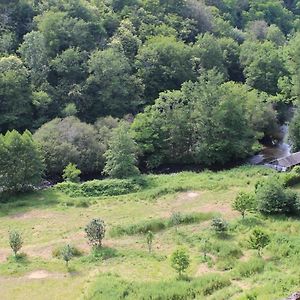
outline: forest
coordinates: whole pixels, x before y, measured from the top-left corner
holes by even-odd
[[[43,167],[31,166],[49,178],[61,178],[63,170],[69,163],[76,164],[85,176],[100,176],[103,172],[107,159],[105,155],[113,138],[112,133],[121,125],[127,127],[126,133],[135,147],[130,150],[135,162],[144,173],[166,165],[181,166],[192,165],[221,168],[226,165],[243,161],[261,148],[263,142],[276,143],[278,127],[288,120],[287,113],[289,107],[294,107],[296,111],[290,126],[290,137],[295,151],[300,150],[300,115],[296,110],[300,86],[300,36],[297,31],[300,26],[298,1],[222,0],[197,1],[193,0],[115,0],[109,1],[89,0],[16,0],[0,2],[0,133],[0,157],[6,157],[9,152],[12,160],[16,159],[11,142],[23,144],[21,135],[26,131],[28,135],[32,134],[32,154],[23,146],[24,157],[36,154],[43,163]],[[122,148],[126,147],[121,140],[115,142]]]
[[[266,167],[250,165],[248,160],[268,147],[275,148],[282,142],[281,129],[286,125],[291,152],[300,152],[300,0],[0,0],[0,272],[1,300],[11,299],[146,300],[258,300],[283,299],[300,289],[300,165],[282,174]]]

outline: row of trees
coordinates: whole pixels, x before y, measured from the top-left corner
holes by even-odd
[[[89,131],[93,132],[95,129],[91,126],[87,124],[81,124],[78,119],[72,118],[68,120],[56,120],[64,125],[73,123],[81,125],[83,129],[87,130],[87,136],[84,131],[76,131],[77,127],[67,127],[63,133],[68,136],[61,136],[61,132],[50,131],[56,135],[53,140],[47,138],[39,143],[34,139],[28,130],[21,134],[14,130],[8,132],[4,135],[0,135],[0,194],[19,192],[23,192],[38,187],[41,183],[46,171],[52,175],[60,175],[66,180],[78,182],[80,179],[81,170],[77,169],[76,163],[83,167],[82,170],[86,172],[98,171],[115,178],[124,178],[138,175],[139,171],[136,166],[136,144],[128,133],[129,125],[123,121],[110,133],[110,137],[107,141],[106,149],[101,148],[101,143],[95,139],[96,135],[89,135]],[[97,163],[103,160],[103,165]],[[57,142],[59,138],[60,143]],[[102,152],[98,151],[100,148]]]

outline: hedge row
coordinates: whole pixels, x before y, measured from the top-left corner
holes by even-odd
[[[122,195],[131,193],[136,192],[140,190],[146,186],[146,180],[141,177],[140,178],[124,179],[116,179],[94,180],[81,183],[64,182],[56,184],[55,188],[72,197],[88,197],[111,196]]]

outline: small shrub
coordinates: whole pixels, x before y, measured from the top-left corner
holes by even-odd
[[[147,234],[148,231],[155,232],[157,232],[166,228],[166,223],[164,219],[156,219],[152,220],[149,220],[142,222],[125,226],[114,226],[110,232],[110,236],[114,237],[119,236],[126,235],[143,234]]]
[[[146,237],[148,248],[149,253],[153,252],[152,251],[152,244],[154,237],[154,236],[153,232],[149,230]]]
[[[236,259],[240,258],[243,254],[239,246],[232,242],[222,241],[213,241],[215,242],[208,243],[207,246],[208,250],[207,251],[214,255],[218,257],[218,260],[220,260],[228,258],[232,258]]]
[[[214,231],[218,234],[225,234],[228,230],[228,224],[224,219],[220,218],[213,218],[212,221],[211,226]]]
[[[75,207],[80,207],[85,208],[89,207],[90,203],[87,199],[80,199],[77,201],[75,201]]]
[[[68,245],[72,254],[72,257],[79,257],[83,255],[83,252],[79,249],[72,245]],[[61,258],[62,256],[63,248],[65,247],[57,247],[59,248],[55,248],[52,252],[52,256],[57,258]]]
[[[112,248],[106,247],[97,248],[99,247],[93,247],[90,255],[82,258],[82,262],[87,262],[92,263],[105,260],[118,256],[118,254],[116,250]]]
[[[182,278],[183,273],[184,273],[189,266],[190,262],[190,260],[189,256],[186,252],[186,251],[182,249],[178,249],[172,254],[171,259],[171,266],[177,271],[180,278]]]
[[[169,224],[172,226],[175,226],[176,230],[178,229],[178,225],[181,224],[182,216],[180,212],[173,212],[169,220]]]
[[[258,254],[260,257],[262,249],[266,247],[270,242],[270,238],[268,234],[265,233],[265,232],[258,228],[254,229],[249,239],[250,248],[255,249],[258,251]]]
[[[106,230],[104,221],[100,219],[93,219],[85,228],[86,235],[89,241],[93,246],[97,248],[101,248],[102,246],[102,241],[105,235]]]
[[[235,199],[232,205],[233,209],[241,213],[243,219],[244,219],[246,211],[250,211],[253,209],[254,203],[254,197],[253,195],[248,193],[240,192]]]
[[[285,173],[282,177],[281,179],[283,183],[284,187],[291,187],[299,183],[300,181],[300,174],[295,172],[294,173],[294,168],[293,171],[288,173]]]
[[[16,231],[10,231],[9,234],[9,243],[12,250],[16,258],[18,251],[22,248],[23,242],[23,241],[22,237],[20,233]]]
[[[61,258],[65,261],[66,265],[67,269],[68,267],[69,261],[71,260],[73,256],[71,247],[69,246],[71,245],[67,245],[63,247],[61,251]]]
[[[70,182],[78,183],[80,180],[81,171],[78,169],[76,164],[70,163],[65,167],[64,171],[63,169],[63,174],[62,176],[65,181]]]

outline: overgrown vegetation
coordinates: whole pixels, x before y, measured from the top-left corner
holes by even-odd
[[[143,177],[147,184],[137,192],[116,197],[105,196],[88,199],[84,197],[73,198],[54,188],[36,192],[23,196],[15,196],[6,203],[1,204],[2,215],[0,220],[3,231],[8,225],[12,228],[22,228],[22,239],[27,243],[21,252],[25,252],[0,263],[0,277],[5,276],[5,283],[2,287],[3,299],[8,293],[18,299],[18,289],[36,299],[34,282],[41,282],[35,276],[43,276],[44,285],[39,285],[39,292],[51,291],[51,297],[60,297],[64,293],[75,299],[82,297],[89,299],[110,299],[115,297],[131,299],[161,297],[166,300],[175,297],[182,299],[205,299],[210,298],[233,299],[251,296],[283,298],[297,289],[300,226],[296,217],[279,213],[262,215],[255,207],[246,213],[244,219],[232,208],[232,204],[242,192],[248,195],[259,189],[257,182],[265,182],[282,179],[285,175],[264,168],[242,167],[237,169],[213,173],[208,171],[200,173],[185,172],[171,175],[150,175]],[[211,227],[211,220],[215,217],[219,217],[223,225],[224,220],[228,223],[227,232],[215,234]],[[74,202],[87,199],[90,203],[89,207],[71,207],[62,205],[65,201]],[[172,253],[183,247],[188,250],[182,255],[176,255],[176,269],[172,270]],[[93,241],[89,248],[84,233],[88,223]],[[0,250],[9,252],[9,243],[8,239],[0,242]],[[106,223],[106,234],[104,239],[102,222],[95,222],[95,226],[90,225],[100,216]],[[19,281],[17,289],[13,283],[17,276],[26,277],[26,281]],[[299,186],[294,186],[293,191],[299,193]],[[178,279],[177,272],[179,267],[181,275]],[[270,208],[273,202],[269,196]],[[260,282],[259,287],[253,282]],[[282,273],[282,269],[290,271]],[[120,230],[114,235],[116,229]],[[286,191],[282,184],[281,188]]]

